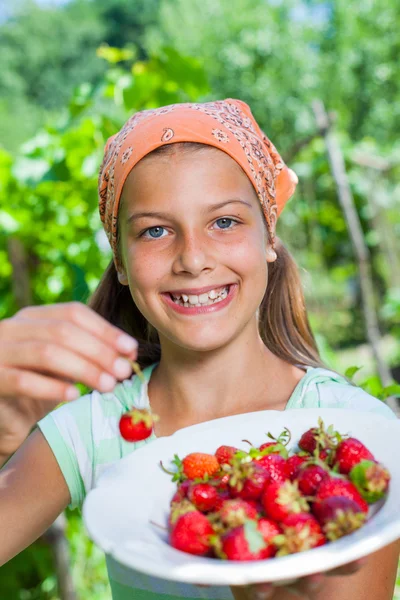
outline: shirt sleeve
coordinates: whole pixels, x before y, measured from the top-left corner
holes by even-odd
[[[362,388],[346,383],[334,383],[317,385],[319,398],[319,406],[324,407],[340,408],[375,413],[390,419],[397,419],[396,414],[382,401],[365,392]]]
[[[37,423],[38,427],[46,439],[58,463],[66,481],[71,497],[70,508],[81,507],[86,493],[92,488],[94,452],[93,448],[92,427],[91,394],[87,394],[75,401],[64,404],[47,415]]]

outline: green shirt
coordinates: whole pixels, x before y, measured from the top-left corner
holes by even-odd
[[[158,362],[143,370],[146,383],[142,383],[136,375],[118,385],[112,393],[101,394],[95,391],[73,402],[64,404],[39,421],[38,426],[47,440],[56,458],[67,483],[71,497],[70,508],[81,507],[86,494],[94,487],[100,475],[110,466],[144,444],[151,443],[156,437],[153,432],[151,437],[139,443],[128,443],[121,437],[118,426],[121,415],[133,407],[149,408],[147,387],[152,372]],[[397,418],[386,405],[357,387],[350,384],[341,376],[331,371],[321,368],[308,367],[306,373],[295,388],[285,408],[344,408],[377,413],[392,418]],[[161,596],[165,600],[175,600],[185,598],[200,598],[232,600],[233,596],[229,587],[213,586],[206,588],[158,579],[126,568],[106,554],[106,560],[113,600],[154,600]]]

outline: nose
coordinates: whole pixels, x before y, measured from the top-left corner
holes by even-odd
[[[203,236],[199,233],[190,232],[183,236],[180,241],[174,259],[173,266],[173,270],[175,274],[189,273],[195,276],[199,275],[204,270],[214,270],[216,262],[210,247],[211,241]]]

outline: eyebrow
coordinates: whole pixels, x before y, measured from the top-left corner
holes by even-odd
[[[167,213],[161,212],[155,211],[157,212],[140,212],[131,214],[127,219],[125,223],[130,223],[135,221],[141,218],[150,217],[171,220],[171,216]],[[231,199],[212,205],[208,206],[206,212],[210,213],[229,204],[235,203],[239,203],[248,207],[252,208],[251,203],[240,199]]]

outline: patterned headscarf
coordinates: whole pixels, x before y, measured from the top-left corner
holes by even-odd
[[[119,203],[124,183],[132,168],[145,156],[160,146],[181,142],[196,142],[215,147],[225,152],[239,164],[248,176],[258,196],[270,233],[271,214],[273,210],[279,215],[287,201],[293,195],[297,182],[297,177],[294,172],[287,168],[274,146],[262,131],[255,120],[248,105],[239,100],[227,99],[213,102],[176,104],[156,109],[151,109],[135,113],[126,123],[120,131],[108,140],[99,176],[99,206],[100,216],[114,255],[114,261],[118,270],[117,249],[117,223]]]

